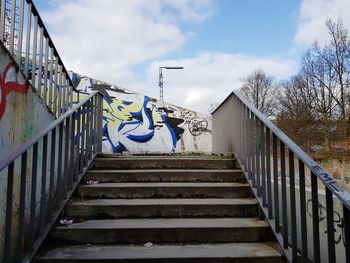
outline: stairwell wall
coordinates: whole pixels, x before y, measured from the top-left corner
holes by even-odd
[[[33,90],[31,86],[20,71],[18,66],[1,42],[0,43],[0,162],[5,159],[8,155],[32,138],[41,130],[51,123],[55,118],[37,94]],[[5,218],[7,190],[7,168],[0,173],[0,262],[2,262],[4,234],[5,232]],[[20,161],[15,162],[14,178],[13,201],[14,208],[13,212],[11,233],[14,241],[18,233],[18,212],[20,189]],[[31,180],[31,169],[32,155],[30,151],[28,155],[27,176],[26,180],[28,185]],[[39,153],[42,152],[42,143],[39,143]],[[27,197],[31,194],[27,186],[26,191]],[[41,163],[43,157],[39,156],[38,162]],[[26,221],[28,218],[28,211],[26,211]],[[41,183],[39,178],[37,184]]]
[[[212,128],[211,117],[197,112],[164,102],[158,100],[147,96],[94,79],[71,72],[71,77],[76,89],[87,94],[94,90],[100,90],[104,95],[103,126],[103,152],[108,153],[131,153],[142,154],[165,153],[211,153],[211,130]]]

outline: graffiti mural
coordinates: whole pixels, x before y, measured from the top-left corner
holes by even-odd
[[[210,117],[199,113],[166,103],[160,102],[157,100],[141,94],[122,88],[107,84],[103,82],[71,72],[72,81],[78,90],[88,94],[91,91],[98,90],[104,94],[103,125],[103,152],[121,153],[125,152],[136,153],[165,153],[188,152],[211,152],[211,121]]]
[[[0,76],[0,120],[1,120],[5,112],[6,106],[6,96],[12,92],[16,92],[26,94],[28,90],[28,86],[25,80],[22,75],[23,74],[18,74],[18,70],[15,65],[16,64],[11,63],[7,64],[3,72]]]

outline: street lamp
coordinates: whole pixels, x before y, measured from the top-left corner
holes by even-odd
[[[163,90],[164,92],[163,88],[163,85],[164,83],[162,69],[173,69],[177,70],[184,69],[184,67],[175,67],[165,66],[161,66],[163,67],[159,67],[159,80],[160,96],[160,101],[164,101]]]

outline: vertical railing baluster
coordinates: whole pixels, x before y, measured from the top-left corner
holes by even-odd
[[[46,187],[47,161],[47,151],[48,135],[45,135],[43,138],[42,163],[41,182],[41,190],[40,209],[40,220],[39,218],[40,234],[42,234],[43,233],[44,227],[46,224],[47,205],[46,202]]]
[[[272,200],[272,190],[271,183],[272,185],[271,174],[271,142],[270,144],[271,138],[270,130],[267,126],[266,129],[266,164],[267,188],[268,216],[269,219],[272,219],[273,215],[272,211],[273,207]]]
[[[327,231],[328,251],[328,262],[336,262],[335,247],[334,227],[334,217],[333,212],[334,214],[333,205],[333,195],[331,191],[326,186],[326,207]]]
[[[299,176],[300,196],[300,203],[301,223],[301,229],[302,249],[301,253],[304,262],[307,262],[308,260],[307,238],[307,222],[306,218],[307,214],[306,207],[305,183],[305,166],[303,162],[299,159]]]
[[[52,85],[54,97],[53,106],[53,112],[54,116],[57,116],[57,102],[59,98],[60,95],[59,95],[57,87],[58,75],[58,59],[59,58],[55,57],[55,62],[54,77],[51,81],[54,83]]]
[[[87,166],[89,158],[90,136],[90,99],[86,104],[86,139],[85,137],[86,142],[85,155],[84,166]]]
[[[70,188],[70,191],[74,181],[74,174],[75,168],[74,170],[75,162],[75,151],[74,138],[76,121],[75,118],[75,111],[71,116],[71,122],[70,141],[69,143],[70,147],[70,151],[69,172],[69,181],[68,179],[69,185],[69,190]]]
[[[295,169],[294,158],[294,154],[289,148],[289,168],[290,188],[290,205],[291,211],[290,209],[291,225],[291,235],[292,255],[292,261],[295,262],[297,261],[297,249],[298,251],[297,242],[297,232],[296,211],[296,205],[295,184]]]
[[[62,121],[59,125],[59,134],[58,141],[59,139],[58,146],[57,169],[57,190],[56,195],[58,196],[57,199],[58,199],[57,202],[59,204],[63,198],[63,183],[64,163],[63,147],[64,131],[64,121]]]
[[[11,236],[12,224],[13,202],[13,197],[14,175],[14,162],[12,162],[8,167],[7,189],[6,208],[5,232],[3,249],[4,257],[4,263],[11,262]]]
[[[26,193],[26,182],[27,160],[27,151],[26,151],[22,154],[21,161],[21,166],[20,187],[20,195],[19,212],[18,233],[18,241],[16,253],[18,262],[22,262],[23,260],[24,244],[24,237],[25,211],[26,199],[25,201]]]
[[[343,205],[344,231],[344,236],[345,254],[345,260],[346,262],[350,262],[350,211],[346,206],[344,203]]]
[[[246,113],[245,130],[247,134],[246,137],[246,145],[247,163],[247,167],[248,179],[252,179],[252,175],[251,173],[252,169],[251,160],[251,138],[250,131],[251,133],[250,124],[250,111],[247,106],[246,109]]]
[[[97,127],[98,127],[97,131],[98,139],[97,138],[98,143],[97,152],[102,152],[102,140],[103,136],[102,132],[103,126],[103,97],[101,94],[97,94],[98,98],[98,122]]]
[[[286,186],[286,176],[285,155],[285,145],[281,140],[280,142],[280,152],[281,172],[281,185],[282,205],[282,221],[283,225],[282,229],[283,239],[283,244],[284,248],[288,248],[288,228],[287,207],[287,198],[286,191],[287,193]]]
[[[3,43],[5,39],[5,30],[4,32],[5,26],[5,16],[6,12],[5,8],[6,4],[6,1],[1,1],[1,7],[0,12],[1,10],[0,21],[0,39]]]
[[[280,232],[279,221],[279,199],[278,180],[278,168],[277,149],[277,137],[273,132],[273,168],[274,188],[274,201],[275,221],[275,232],[278,233]]]
[[[261,197],[261,176],[260,171],[261,173],[260,166],[260,156],[259,152],[260,136],[259,124],[259,120],[256,116],[255,121],[255,132],[256,136],[255,141],[255,152],[256,174],[256,180],[257,196],[260,197]]]
[[[66,121],[64,129],[64,163],[63,182],[63,191],[64,193],[63,198],[65,197],[65,193],[67,192],[68,183],[69,169],[69,150],[70,124],[70,118],[67,118]]]
[[[54,111],[53,106],[53,100],[55,100],[55,97],[53,97],[53,84],[52,86],[53,78],[53,74],[54,68],[53,64],[54,58],[54,54],[53,48],[50,48],[49,51],[50,55],[49,66],[48,64],[49,70],[48,79],[49,85],[48,83],[49,95],[49,108],[53,111]]]
[[[39,17],[35,16],[34,21],[34,26],[33,43],[33,47],[32,64],[32,85],[36,91],[39,88],[36,88],[36,67],[37,45],[37,41],[38,23],[38,18]]]
[[[77,156],[75,168],[76,170],[75,174],[79,175],[80,173],[80,146],[81,128],[81,108],[79,108],[77,112],[77,125],[76,138],[76,142]]]
[[[81,123],[82,127],[81,128],[82,132],[81,139],[81,143],[80,166],[81,170],[80,173],[84,172],[83,171],[85,158],[85,152],[86,138],[85,140],[86,129],[85,125],[86,121],[85,122],[86,116],[86,105],[85,103],[82,107],[81,116]]]
[[[252,185],[255,189],[256,185],[256,171],[255,154],[255,145],[256,141],[255,136],[256,136],[254,126],[255,128],[254,122],[255,124],[254,115],[252,111],[251,114],[251,119],[250,123],[251,131],[251,141],[252,143],[251,148],[252,170]]]
[[[319,212],[318,191],[318,186],[317,177],[312,171],[311,174],[311,185],[312,205],[312,212],[313,232],[313,251],[314,257],[313,262],[318,263],[320,262],[320,250],[319,223]]]
[[[263,122],[260,122],[260,141],[261,159],[261,175],[262,185],[262,196],[263,206],[266,207],[267,207],[266,198],[266,174],[265,165],[266,161],[265,150],[266,145],[265,144],[265,126]]]
[[[24,70],[24,74],[28,79],[29,75],[29,63],[30,49],[30,45],[31,27],[32,7],[32,5],[30,2],[27,6],[27,14],[28,14],[27,18],[27,22],[26,39],[26,46],[25,59]]]
[[[44,65],[44,100],[46,104],[51,110],[51,107],[50,102],[51,102],[48,98],[48,84],[47,86],[48,78],[48,70],[49,52],[49,41],[48,37],[45,36],[45,44]]]
[[[15,22],[15,18],[16,4],[16,0],[12,0],[11,3],[11,15],[10,26],[9,43],[9,51],[11,55],[14,55],[14,40]]]
[[[56,146],[56,128],[54,128],[51,132],[51,140],[50,159],[50,172],[49,191],[49,199],[48,203],[50,207],[49,206],[50,213],[51,211],[53,212],[54,211],[54,207],[53,206],[55,202],[54,201],[53,202],[55,193],[54,190],[55,173],[56,171],[55,166]]]
[[[38,151],[38,142],[36,142],[33,146],[33,150],[32,159],[33,157],[32,164],[32,172],[31,189],[30,210],[29,232],[29,249],[31,252],[34,248],[35,239],[36,233],[36,202],[37,196],[36,198],[37,188],[37,179]]]
[[[17,52],[16,56],[16,60],[19,66],[20,65],[21,65],[22,46],[23,38],[23,29],[24,11],[24,0],[18,0],[20,1],[19,12],[19,22],[18,37]]]
[[[40,28],[39,45],[39,55],[38,72],[38,94],[42,97],[43,97],[42,88],[43,70],[43,43],[44,39],[43,32],[44,30],[41,26]]]
[[[62,110],[61,114],[64,114],[62,113],[66,112],[66,79],[65,74],[66,73],[62,72],[62,84],[61,88],[62,90],[61,94],[62,100]]]
[[[62,87],[63,81],[62,65],[59,65],[59,71],[58,84],[58,88],[57,86],[59,97],[58,96],[57,113],[57,117],[61,116],[62,112],[62,97],[63,91]]]

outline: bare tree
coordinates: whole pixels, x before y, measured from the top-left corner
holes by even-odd
[[[240,91],[256,108],[268,117],[272,117],[275,113],[276,107],[276,100],[274,92],[275,90],[272,77],[267,76],[263,70],[260,69],[255,71],[250,75],[243,80],[242,85]]]
[[[318,56],[319,64],[327,68],[329,77],[332,77],[332,81],[322,83],[336,102],[339,113],[341,119],[346,119],[349,108],[350,78],[350,42],[348,29],[344,28],[343,24],[341,20],[335,22],[331,19],[326,20],[326,25],[330,38],[330,42],[322,48],[316,41],[310,52]],[[317,80],[322,82],[323,78]],[[317,78],[317,74],[313,76]]]

